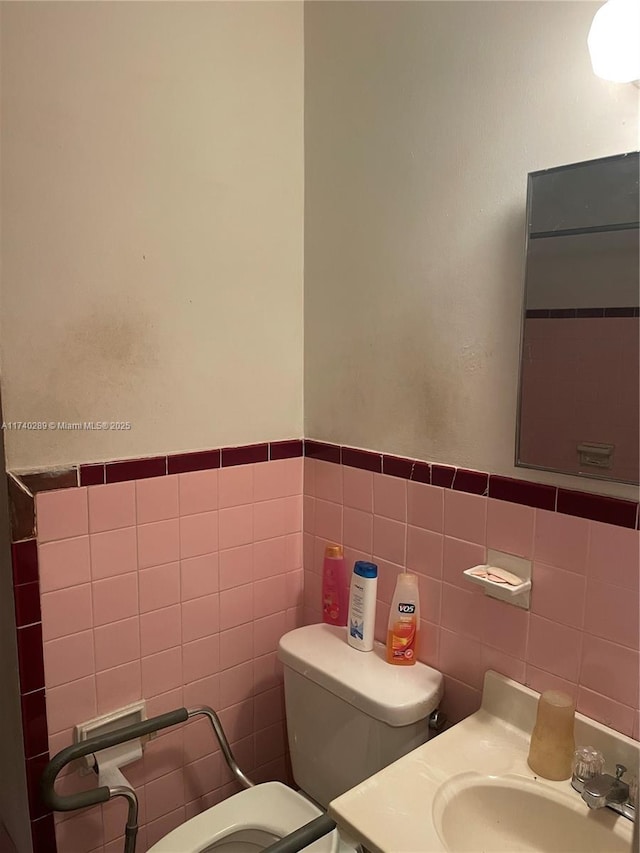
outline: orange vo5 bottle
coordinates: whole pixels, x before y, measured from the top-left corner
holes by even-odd
[[[417,655],[418,630],[420,622],[418,577],[405,572],[398,575],[390,611],[387,636],[387,663],[407,666],[415,664]]]

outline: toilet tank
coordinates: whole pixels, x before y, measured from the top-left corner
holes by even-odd
[[[284,634],[280,641],[278,655],[283,664],[287,726],[293,776],[300,788],[322,806],[426,741],[429,736],[428,717],[437,707],[442,696],[443,680],[439,672],[419,662],[410,667],[392,666],[385,661],[385,646],[376,642],[373,652],[362,652],[349,646],[346,640],[346,628],[317,623]]]

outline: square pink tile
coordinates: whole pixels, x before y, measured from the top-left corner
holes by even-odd
[[[139,572],[140,613],[143,613],[171,606],[180,602],[181,592],[180,564],[176,562],[165,565],[145,569]]]
[[[372,553],[373,543],[373,515],[356,509],[345,507],[343,511],[343,524],[344,528],[343,537],[344,544],[354,549],[368,553]]]
[[[403,567],[397,565],[384,560],[378,560],[378,573],[377,598],[384,603],[390,604],[394,592],[398,574],[403,571]],[[351,560],[347,565],[348,569],[352,567]]]
[[[243,505],[219,510],[219,540],[221,549],[233,548],[238,546],[250,544],[253,540],[253,505]]]
[[[407,514],[408,524],[441,533],[444,527],[444,489],[437,487],[415,482],[407,482]]]
[[[91,586],[87,584],[45,593],[41,597],[42,634],[45,641],[77,633],[93,627]]]
[[[219,594],[213,594],[204,596],[182,603],[182,642],[187,642],[209,636],[218,632],[220,628],[219,615]]]
[[[187,706],[183,698],[183,688],[179,687],[147,699],[147,716],[148,718],[169,712],[183,706]],[[200,704],[208,704],[208,702],[204,702]]]
[[[303,591],[303,605],[318,611],[320,613],[322,597],[321,590],[322,583],[320,575],[313,573],[306,573]],[[320,617],[317,621],[322,621]]]
[[[633,737],[634,717],[634,710],[581,686],[578,690],[577,709],[580,713],[630,737]]]
[[[634,649],[639,649],[639,621],[640,609],[638,599],[627,589],[598,581],[590,578],[587,582],[584,631]]]
[[[141,614],[140,619],[140,636],[141,654],[145,657],[155,653],[181,645],[182,641],[181,607],[177,604],[173,606]]]
[[[286,609],[288,605],[287,594],[287,576],[283,574],[258,581],[253,585],[254,599],[254,604],[253,611],[255,619],[282,611]]]
[[[178,803],[184,811],[185,791],[183,773],[183,768],[180,769],[154,780],[149,781],[145,787],[146,812],[147,822],[153,822],[162,817],[173,813]]]
[[[566,693],[576,700],[577,695],[577,687],[576,683],[568,681],[545,671],[532,666],[531,664],[527,663],[526,668],[525,685],[538,692],[541,693],[547,690],[559,690]]]
[[[304,495],[315,496],[315,480],[316,460],[308,457],[304,457],[303,470],[303,491]]]
[[[303,491],[303,457],[300,457],[254,464],[254,501],[269,500],[294,495],[300,495]]]
[[[209,512],[180,517],[180,555],[182,559],[198,556],[214,552],[218,549],[218,512]]]
[[[374,559],[378,557],[401,566],[405,566],[405,541],[407,526],[403,523],[375,515],[373,526],[373,551]]]
[[[181,825],[185,822],[185,806],[180,807],[154,820],[150,820],[145,827],[148,847],[152,846],[158,841],[174,829]],[[182,802],[184,798],[184,793],[180,801]]]
[[[554,568],[535,562],[533,568],[531,598],[531,611],[553,621],[579,629],[583,627],[586,580],[583,576],[576,573]]]
[[[285,536],[285,563],[284,570],[288,571],[300,569],[303,565],[303,535],[300,531]]]
[[[535,526],[534,555],[536,561],[583,574],[586,570],[589,523],[584,519],[553,512],[537,509],[536,514]]]
[[[220,691],[219,682],[220,676],[217,674],[184,685],[184,707],[191,708],[196,706],[207,705],[215,709],[220,707]]]
[[[167,692],[182,686],[183,682],[182,671],[182,648],[174,648],[142,658],[142,696],[147,699]]]
[[[286,734],[283,721],[255,732],[255,756],[256,766],[258,767],[284,755],[286,747]]]
[[[92,533],[136,525],[135,481],[111,484],[90,486],[88,492],[89,528]]]
[[[373,510],[373,476],[372,472],[346,466],[343,469],[343,497],[344,506],[349,507],[371,513]]]
[[[304,532],[313,534],[315,531],[315,498],[305,495],[303,498],[303,528]]]
[[[219,585],[219,577],[218,554],[209,554],[198,557],[182,560],[180,564],[181,572],[181,596],[183,602],[204,595],[208,595],[218,591]]]
[[[431,623],[436,624],[440,623],[441,606],[442,584],[440,580],[429,577],[419,575],[418,577],[420,604],[420,610],[421,618],[426,620]]]
[[[221,711],[220,716],[221,723],[230,741],[235,742],[244,738],[253,736],[254,730],[254,703],[252,699],[235,705]],[[267,723],[263,720],[259,720],[263,726]]]
[[[568,681],[577,682],[580,660],[582,637],[579,631],[542,618],[531,613],[529,628],[529,637],[527,655],[527,662],[538,668],[543,669]]]
[[[407,480],[374,472],[373,477],[374,501],[374,514],[404,522],[407,520]]]
[[[257,580],[266,578],[283,572],[287,570],[287,537],[278,537],[253,543],[253,579]]]
[[[77,722],[93,718],[97,711],[95,676],[91,676],[67,683],[47,690],[47,721],[50,735],[72,728]]]
[[[140,569],[174,562],[180,558],[180,535],[179,522],[177,518],[138,526],[137,530],[138,542],[138,560]]]
[[[141,670],[140,661],[133,661],[109,670],[102,671],[96,675],[97,709],[100,714],[111,711],[137,701],[141,698]]]
[[[302,496],[298,495],[257,503],[254,507],[254,540],[257,541],[290,534],[302,531]],[[318,507],[316,507],[316,525],[319,517]]]
[[[482,595],[477,599],[482,621],[482,630],[481,639],[485,644],[496,648],[514,657],[524,660],[527,654],[527,641],[530,615],[527,611],[484,595],[481,590]]]
[[[343,470],[342,466],[318,460],[317,459],[315,471],[315,497],[322,500],[341,504],[343,499],[342,474]]]
[[[285,712],[284,695],[283,690],[279,687],[277,687],[259,694],[254,700],[256,721],[258,719],[263,726],[269,726],[277,723],[285,719]]]
[[[142,524],[177,518],[179,513],[178,496],[178,475],[170,475],[139,480],[135,482],[136,490],[137,523]]]
[[[530,559],[533,552],[533,537],[535,512],[533,508],[499,500],[489,499],[487,517],[487,547]]]
[[[94,625],[99,626],[118,621],[138,614],[138,579],[136,573],[130,573],[96,581],[92,585]]]
[[[276,651],[280,639],[286,631],[286,615],[283,611],[278,613],[255,620],[254,625],[254,656],[256,657]]]
[[[49,688],[92,675],[95,669],[94,657],[93,634],[90,630],[44,643],[45,686]]]
[[[420,574],[438,578],[442,577],[444,537],[438,533],[409,525],[407,529],[407,567]]]
[[[582,659],[580,671],[580,685],[629,707],[636,707],[638,700],[638,684],[640,664],[638,651],[621,646],[585,633],[582,648]]]
[[[444,696],[441,708],[446,714],[450,724],[454,724],[464,719],[478,710],[481,704],[482,692],[450,676],[445,675],[444,682]]]
[[[487,498],[481,496],[450,490],[445,490],[444,499],[444,529],[447,536],[483,545],[486,539]]]
[[[183,682],[187,684],[217,674],[220,667],[220,643],[218,634],[183,644]]]
[[[94,580],[137,571],[138,566],[137,557],[137,536],[135,527],[129,527],[93,534],[89,537],[91,552],[91,572]]]
[[[251,504],[254,500],[254,465],[240,465],[220,469],[218,483],[219,507],[223,508]]]
[[[221,785],[222,779],[222,758],[220,753],[215,753],[185,765],[184,771],[185,779],[185,798],[187,802],[197,798],[201,798],[210,793]]]
[[[97,810],[85,811],[62,820],[56,824],[56,838],[58,851],[74,851],[74,853],[94,853],[94,851],[102,851],[102,822],[101,811]]]
[[[220,592],[220,628],[222,631],[242,625],[253,620],[253,584],[247,584],[242,586],[237,586]]]
[[[277,687],[283,683],[283,670],[282,665],[279,661],[275,652],[256,658],[253,663],[254,669],[254,692],[256,695],[267,690]]]
[[[252,659],[254,655],[253,650],[253,623],[247,623],[247,624],[224,631],[220,632],[220,669],[223,670],[236,666]]]
[[[69,488],[67,489],[42,492],[36,494],[35,500],[38,542],[44,542],[82,536],[88,533],[87,488]]]
[[[285,575],[286,593],[286,603],[288,609],[301,607],[303,603],[304,571],[301,569],[289,572]]]
[[[89,538],[86,536],[58,541],[38,544],[38,563],[40,586],[40,592],[44,593],[89,582],[91,579]]]
[[[441,625],[455,633],[479,640],[482,638],[484,627],[484,619],[481,607],[481,598],[484,594],[479,588],[477,592],[470,584],[469,590],[447,583],[442,583],[441,596]]]
[[[489,646],[481,645],[481,668],[484,675],[489,669],[524,684],[526,673],[526,665],[524,661]]]
[[[483,546],[444,536],[443,565],[443,580],[467,589],[472,586],[463,575],[463,571],[473,566],[486,564],[486,550]]]
[[[213,753],[219,749],[217,741],[208,720],[202,718],[194,720],[183,726],[184,738],[184,763],[187,764],[193,762]],[[229,734],[225,729],[228,738]]]
[[[179,475],[179,503],[181,515],[188,515],[218,510],[218,470],[213,470],[195,471]]]
[[[590,543],[587,564],[587,571],[590,578],[624,587],[637,593],[640,582],[640,532],[597,522],[590,522]]]
[[[421,619],[418,636],[418,660],[436,669],[439,664],[439,634],[440,630],[438,626]]]
[[[139,620],[137,616],[95,628],[94,634],[96,672],[112,668],[136,659],[140,657]]]
[[[343,535],[343,507],[339,504],[316,499],[315,514],[315,531],[316,537],[323,539],[327,542],[341,542]]]
[[[249,662],[234,666],[220,673],[220,708],[227,708],[238,703],[246,700],[253,696],[253,664],[251,660]]]
[[[449,675],[478,690],[482,688],[484,672],[482,666],[481,647],[478,643],[442,628],[440,632],[439,649],[439,666],[443,674]]]
[[[225,550],[219,552],[219,575],[220,589],[223,590],[249,583],[253,580],[253,547],[251,544]]]

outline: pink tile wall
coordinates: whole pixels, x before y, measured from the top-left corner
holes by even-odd
[[[240,767],[257,781],[288,777],[281,670],[276,659],[277,640],[284,632],[302,624],[302,458],[285,460],[38,494],[37,515],[47,710],[51,755],[72,741],[72,725],[144,697],[149,717],[177,707],[207,704],[218,710]],[[206,721],[195,721],[161,735],[147,746],[143,759],[125,770],[141,799],[142,826],[138,850],[142,852],[173,827],[236,790]],[[76,814],[56,814],[58,853],[110,853],[121,850],[126,806],[117,801]],[[95,785],[95,779],[68,772],[60,782],[62,792]]]
[[[639,535],[636,531],[307,458],[304,471],[304,621],[318,622],[323,550],[327,540],[344,543],[347,562],[372,558],[379,566],[377,637],[383,641],[396,575],[406,567],[419,575],[421,592],[421,626],[420,659],[445,673],[445,709],[454,722],[479,708],[483,675],[489,667],[539,691],[558,687],[576,697],[579,711],[640,740],[639,683]],[[485,560],[487,546],[533,560],[532,610],[526,611],[485,596],[481,589],[463,580],[462,571]]]

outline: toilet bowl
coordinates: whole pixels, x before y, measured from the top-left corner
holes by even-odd
[[[267,782],[242,791],[185,822],[148,849],[148,853],[257,853],[323,813],[303,796],[280,782]],[[305,853],[355,853],[356,849],[339,837],[338,830],[334,831],[305,848]]]

